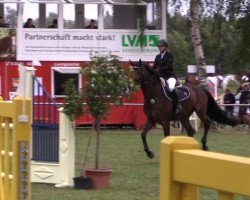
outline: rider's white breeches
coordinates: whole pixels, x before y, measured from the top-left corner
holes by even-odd
[[[166,81],[168,84],[170,92],[172,92],[174,90],[176,83],[176,79],[171,77],[172,78],[170,78]]]

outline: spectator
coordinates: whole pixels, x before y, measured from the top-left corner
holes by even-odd
[[[23,27],[24,28],[35,28],[35,26],[33,20],[34,19],[28,18]]]
[[[250,94],[249,88],[250,89],[249,83],[243,83],[242,85],[242,89],[240,93],[241,93],[240,98],[240,104],[241,104],[246,101],[246,99],[248,95],[249,94]]]
[[[224,99],[223,100],[224,104],[235,104],[236,101],[235,98],[234,94],[232,93],[230,89],[227,88],[225,91]],[[225,106],[225,109],[226,113],[229,117],[233,117],[234,113],[234,106],[230,105],[231,106]]]
[[[248,106],[241,106],[239,110],[239,116],[243,123],[247,123],[250,127],[250,107]],[[241,103],[244,104],[250,104],[250,95],[249,93],[246,97],[246,99]]]
[[[91,29],[97,29],[98,28],[96,24],[96,20],[92,19],[90,20],[90,24],[84,28]]]
[[[9,27],[9,24],[8,24],[4,22],[4,19],[1,15],[0,18],[0,27],[4,28]]]
[[[48,26],[48,28],[57,28],[58,26],[58,20],[56,19],[54,19],[51,25]]]
[[[245,83],[249,83],[250,85],[250,70],[247,70],[246,74],[242,76],[240,80],[241,86],[237,89],[236,94],[238,94],[243,90],[242,85]]]

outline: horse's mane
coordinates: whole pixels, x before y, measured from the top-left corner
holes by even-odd
[[[147,64],[145,63],[143,63],[142,66],[150,75],[151,77],[155,76],[155,78],[159,78],[159,76],[155,70]]]

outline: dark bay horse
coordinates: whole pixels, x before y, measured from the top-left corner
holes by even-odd
[[[212,96],[207,90],[200,86],[194,85],[186,85],[185,90],[185,94],[190,93],[182,100],[180,102],[182,109],[179,114],[173,117],[173,105],[172,100],[165,94],[168,94],[164,90],[161,82],[157,73],[148,66],[140,61],[135,67],[131,61],[134,71],[133,76],[135,82],[140,84],[144,97],[144,111],[147,117],[147,121],[144,129],[141,134],[145,152],[149,158],[153,158],[154,156],[153,152],[149,149],[146,138],[148,132],[156,123],[160,124],[163,128],[165,138],[170,134],[170,121],[175,120],[179,120],[187,132],[188,136],[192,136],[195,134],[195,130],[192,127],[189,120],[190,115],[195,111],[198,116],[204,125],[204,132],[203,136],[201,140],[203,150],[207,150],[208,148],[206,144],[207,142],[207,136],[209,128],[211,121],[227,125],[234,126],[237,124],[237,120],[228,118],[223,110],[220,109],[220,108]]]

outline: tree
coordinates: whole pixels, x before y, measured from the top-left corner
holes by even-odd
[[[198,0],[190,0],[190,11],[191,31],[191,38],[194,52],[196,63],[198,67],[198,78],[201,84],[202,85],[206,85],[206,73],[205,68],[206,64],[204,55],[201,37],[200,30],[199,22],[200,18],[200,9],[199,5],[200,1]]]
[[[247,13],[249,13],[249,7],[246,0],[227,0],[223,1],[219,0],[189,0],[190,13],[191,31],[192,42],[194,50],[194,54],[197,62],[197,58],[202,57],[206,63],[213,64],[222,63],[226,70],[224,71],[232,72],[238,71],[240,70],[234,66],[246,66],[249,62],[248,58],[249,58],[248,54],[249,40],[247,36],[249,25],[247,27]],[[177,12],[179,14],[182,6],[188,9],[187,1],[179,0],[172,0],[171,8],[174,8],[174,18]],[[171,26],[171,20],[168,18],[168,27]],[[183,32],[180,27],[174,30]],[[206,74],[203,69],[201,74]],[[200,50],[202,49],[203,49],[203,55]],[[199,51],[198,46],[201,46]]]
[[[132,69],[128,67],[124,68],[123,69],[118,56],[114,55],[95,55],[91,57],[92,64],[85,67],[84,70],[84,75],[86,79],[84,90],[84,98],[86,101],[88,110],[92,115],[94,119],[94,125],[96,132],[96,148],[95,169],[99,169],[99,153],[100,133],[101,119],[104,119],[108,113],[110,109],[110,104],[113,103],[116,105],[122,105],[121,97],[127,96],[133,92],[134,92],[136,88],[133,80],[131,76]]]
[[[248,11],[248,14],[244,17],[238,20],[237,27],[238,25],[239,31],[239,39],[236,53],[233,60],[233,64],[236,66],[240,66],[242,72],[245,71],[250,68],[250,14]],[[250,9],[250,6],[249,7]]]
[[[173,53],[174,57],[175,72],[176,72],[178,76],[183,76],[186,74],[187,68],[186,68],[188,64],[191,64],[195,62],[193,58],[192,50],[187,39],[186,39],[185,35],[182,34],[176,31],[173,31],[168,34],[169,46],[170,51]]]

